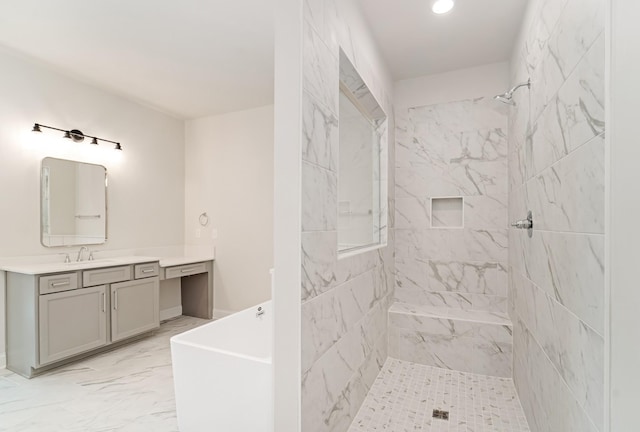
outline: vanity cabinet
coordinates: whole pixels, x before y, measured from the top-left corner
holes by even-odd
[[[111,315],[111,341],[115,342],[157,328],[159,324],[159,280],[156,276],[151,278],[119,283],[111,285],[112,310]]]
[[[122,343],[129,339],[149,332],[159,327],[159,287],[158,262],[126,265],[50,274],[23,274],[11,272],[6,273],[7,368],[26,377],[31,377],[45,370]]]
[[[106,286],[99,286],[46,295],[40,295],[39,300],[39,344],[40,364],[44,365],[106,345],[108,341],[107,334]]]

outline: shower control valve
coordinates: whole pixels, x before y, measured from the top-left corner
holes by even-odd
[[[520,229],[528,229],[532,227],[532,223],[530,220],[526,219],[522,220],[520,220],[514,223],[512,223],[512,227],[514,227]]]
[[[533,222],[532,213],[533,212],[529,211],[526,219],[516,221],[516,222],[511,224],[511,226],[516,228],[519,229],[523,229],[528,230],[529,237],[533,236],[532,235],[533,227]]]

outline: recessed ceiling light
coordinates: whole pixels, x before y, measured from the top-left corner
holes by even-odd
[[[432,7],[432,11],[437,14],[444,14],[450,11],[454,6],[454,0],[436,0],[435,2],[434,0]]]

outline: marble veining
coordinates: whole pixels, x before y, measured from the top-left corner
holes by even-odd
[[[606,2],[602,0],[540,0],[529,4],[525,26],[511,63],[513,83],[531,78],[532,90],[516,94],[516,106],[509,110],[508,164],[509,168],[509,220],[519,219],[530,209],[534,213],[535,229],[531,239],[522,231],[511,229],[509,233],[509,314],[514,323],[514,380],[532,431],[570,431],[601,432],[604,428],[604,274],[604,229],[605,39],[604,33]]]
[[[482,309],[506,311],[506,263],[508,259],[507,203],[508,177],[508,152],[505,115],[494,110],[488,98],[476,99],[411,108],[396,114],[396,186],[395,203],[396,245],[396,299],[402,302],[467,309]],[[460,229],[431,229],[431,197],[462,196],[464,204],[464,227]]]
[[[331,231],[337,229],[337,175],[336,173],[307,162],[302,162],[302,231]]]
[[[0,430],[28,432],[57,431],[81,432],[140,431],[177,432],[172,370],[169,340],[172,336],[204,324],[210,321],[189,317],[181,317],[163,324],[153,336],[112,351],[94,356],[54,370],[29,380],[9,372],[0,373]]]
[[[470,432],[475,431],[516,432],[529,432],[529,428],[511,379],[484,376],[442,369],[389,358],[374,383],[369,394],[350,427],[348,432],[370,432],[379,431],[412,432],[418,431],[431,432]],[[433,419],[432,414],[434,409],[449,411],[450,416],[448,421]]]
[[[337,173],[337,157],[339,137],[338,136],[338,118],[329,110],[319,103],[309,93],[303,92],[303,106],[302,111],[303,115],[302,132],[303,137],[302,148],[302,159],[308,162],[312,163]]]
[[[396,303],[389,309],[389,356],[403,360],[453,370],[494,376],[511,377],[512,347],[512,325],[505,313],[493,313],[486,311],[468,312],[447,307],[416,306],[408,304]]]

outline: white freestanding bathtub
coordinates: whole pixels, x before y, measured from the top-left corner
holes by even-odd
[[[273,393],[272,374],[272,310],[270,301],[172,337],[171,346],[178,424],[180,432],[273,432],[272,397]]]

